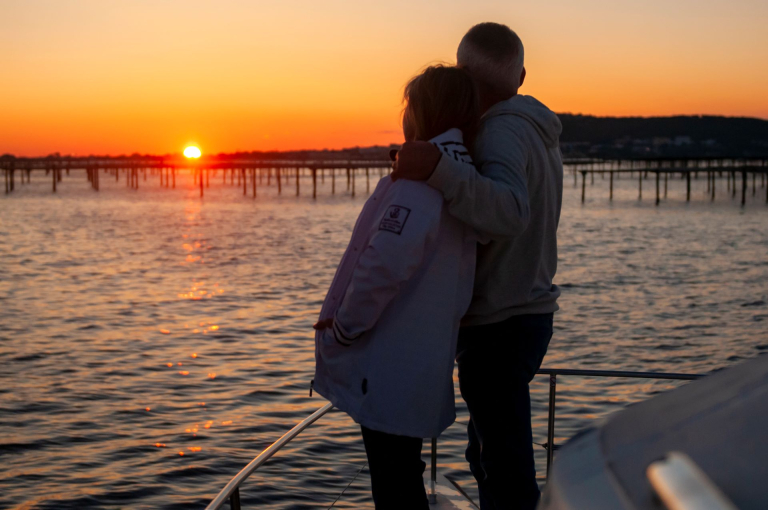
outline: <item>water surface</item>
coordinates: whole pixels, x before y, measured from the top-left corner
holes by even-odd
[[[356,198],[347,193],[345,179],[337,179],[337,195],[331,195],[330,178],[320,187],[318,200],[295,196],[291,185],[278,197],[274,188],[260,187],[256,201],[214,177],[204,199],[183,177],[175,190],[161,189],[153,176],[137,192],[102,176],[101,192],[92,192],[82,176],[72,174],[52,196],[49,180],[41,175],[0,201],[0,508],[57,509],[114,508],[202,508],[239,469],[284,432],[325,402],[307,394],[314,367],[312,325],[365,197],[365,178],[358,178]],[[608,201],[607,181],[595,180],[582,207],[579,189],[567,178],[559,236],[560,264],[557,279],[563,292],[546,366],[706,373],[768,350],[768,212],[762,189],[743,209],[728,195],[711,202],[705,197],[705,180],[694,181],[693,202],[685,204],[684,182],[670,182],[669,199],[656,208],[651,200],[637,201],[636,180],[617,180],[614,203]],[[325,417],[258,472],[243,489],[245,508],[328,508],[366,462],[358,428],[338,411]],[[679,384],[666,381],[559,378],[557,436],[561,443],[581,428],[622,407]],[[460,405],[458,422],[440,438],[440,468],[474,495],[476,490],[463,459],[467,412]],[[545,442],[547,379],[539,376],[534,383],[535,442]],[[336,507],[371,508],[365,469]],[[536,448],[542,474],[544,449]]]

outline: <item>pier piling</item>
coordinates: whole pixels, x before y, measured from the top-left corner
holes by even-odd
[[[657,207],[660,203],[660,173],[656,171],[656,197],[655,204]]]
[[[612,170],[610,173],[610,189],[609,200],[612,201],[613,199],[613,188],[614,182],[613,184],[614,177],[614,173]]]
[[[747,175],[746,171],[742,171],[742,188],[741,207],[745,206],[746,202],[747,180]]]

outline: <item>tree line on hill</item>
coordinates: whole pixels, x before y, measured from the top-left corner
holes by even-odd
[[[584,115],[558,114],[564,128],[560,139],[564,157],[640,157],[644,156],[693,157],[747,157],[768,158],[768,121],[755,118],[711,116],[636,117],[599,117]]]
[[[587,115],[558,114],[563,126],[560,142],[564,158],[573,158],[712,157],[739,157],[768,158],[768,121],[756,118],[711,116],[633,117],[599,117]],[[235,161],[241,159],[251,159],[281,161],[343,161],[388,160],[390,150],[400,145],[392,144],[388,146],[357,147],[334,150],[260,151],[248,151],[204,156],[217,161]],[[136,153],[129,156],[116,156],[140,159],[161,159],[174,157],[179,155],[144,155]],[[0,160],[14,158],[9,154],[4,154]],[[57,152],[49,157],[60,157]]]

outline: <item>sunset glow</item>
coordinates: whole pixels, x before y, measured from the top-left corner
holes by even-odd
[[[438,9],[425,0],[378,2],[308,2],[207,2],[202,0],[153,2],[82,0],[72,2],[8,0],[0,4],[0,60],[6,80],[0,81],[0,152],[39,157],[56,151],[72,155],[149,153],[170,154],[194,139],[210,153],[241,151],[338,148],[402,142],[400,118],[403,85],[426,64],[437,61],[455,62],[456,46],[467,28],[480,21],[497,21],[513,26],[525,42],[528,77],[521,92],[536,96],[556,111],[600,115],[717,114],[768,118],[768,33],[763,25],[768,16],[768,2],[758,0],[598,1],[551,0],[524,5],[494,0],[471,2],[447,1]]]

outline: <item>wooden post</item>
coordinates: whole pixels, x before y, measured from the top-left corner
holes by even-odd
[[[211,170],[209,169],[205,169],[205,175],[206,187],[209,188],[210,186],[210,174]]]
[[[643,173],[641,170],[639,173],[639,200],[642,200],[642,189]]]
[[[668,193],[668,173],[665,172],[664,177],[664,199],[667,199]]]
[[[586,171],[581,171],[582,177],[582,194],[581,198],[582,204],[585,203],[585,199],[586,181]]]
[[[57,190],[57,180],[56,171],[55,167],[53,168],[52,169],[52,187],[54,194]]]
[[[243,187],[243,196],[247,196],[247,187],[246,170],[247,169],[243,168],[239,171],[242,175]]]
[[[297,167],[295,168],[296,176],[296,196],[298,197],[300,194],[300,185],[299,180],[300,174],[299,167]]]
[[[252,175],[252,186],[253,198],[255,199],[257,196],[257,171],[256,167],[251,169]]]
[[[311,172],[313,185],[313,199],[317,199],[317,169],[315,168],[310,168]]]
[[[610,171],[610,191],[609,200],[612,201],[613,197],[613,190],[614,172],[612,171]]]
[[[336,194],[335,193],[335,168],[331,168],[332,186],[332,195]]]
[[[352,184],[351,189],[351,196],[354,197],[355,195],[355,173],[354,169],[352,169],[348,171],[350,171]]]
[[[351,170],[348,166],[346,169],[347,175],[347,189],[349,192],[351,185]]]
[[[322,168],[320,169],[321,183],[324,184],[324,168]]]
[[[746,202],[747,180],[747,175],[746,171],[742,171],[742,191],[741,206],[745,206]]]
[[[686,201],[690,203],[691,191],[691,177],[690,172],[686,172]]]
[[[281,174],[282,168],[277,166],[276,171],[276,177],[278,188],[278,193],[280,196],[282,187],[281,182]]]
[[[200,193],[200,197],[203,198],[204,194],[204,184],[203,182],[202,175],[199,175],[199,181]],[[200,172],[200,170],[195,171],[199,174]]]

